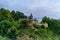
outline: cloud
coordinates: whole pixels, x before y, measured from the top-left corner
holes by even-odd
[[[23,12],[27,15],[30,15],[28,14],[33,13],[34,17],[38,17],[42,18],[44,16],[48,16],[52,18],[59,18],[60,16],[60,0],[0,0],[0,9],[2,7],[12,10],[18,10]]]
[[[46,9],[50,11],[54,11],[57,12],[55,11],[59,12],[60,10],[60,2],[56,2],[54,1],[52,2],[51,0],[51,2],[48,0],[44,1],[36,2],[30,4],[29,6],[28,4],[28,8],[32,10],[35,10],[37,8],[42,8]]]

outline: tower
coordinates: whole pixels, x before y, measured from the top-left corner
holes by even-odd
[[[29,17],[29,19],[33,20],[33,17],[32,12]]]

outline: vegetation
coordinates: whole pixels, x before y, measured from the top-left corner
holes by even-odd
[[[9,38],[5,38],[1,36],[0,35],[0,40],[11,40]]]
[[[28,37],[28,40],[60,40],[60,19],[56,20],[57,19],[52,19],[48,17],[44,16],[46,17],[43,17],[41,22],[39,24],[37,20],[38,19],[33,19],[33,15],[31,14],[28,18],[25,14],[24,16],[24,13],[17,11],[13,11],[15,10],[11,11],[7,10],[3,8],[1,8],[0,11],[0,33],[1,37],[0,35],[0,40],[5,40],[5,38],[8,38],[6,40],[10,40],[8,39],[15,40],[27,40]],[[47,29],[43,24],[46,22],[48,25]]]

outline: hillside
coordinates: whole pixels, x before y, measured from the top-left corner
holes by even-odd
[[[25,15],[23,15],[25,14],[19,11],[13,11],[15,10],[11,11],[7,10],[3,8],[1,8],[0,11],[0,35],[3,37],[0,37],[0,40],[4,40],[6,39],[4,38],[9,38],[7,39],[6,40],[10,39],[13,40],[60,40],[60,20],[58,19],[59,20],[53,19],[52,19],[48,17],[44,16],[46,17],[43,17],[41,22],[37,22],[39,21],[37,19],[33,19],[33,15],[32,14],[28,17]]]

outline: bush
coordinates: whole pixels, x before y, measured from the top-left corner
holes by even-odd
[[[24,28],[24,29],[28,27],[28,22],[30,22],[26,19],[22,19],[21,21],[20,19],[20,28]]]
[[[8,38],[4,37],[0,36],[0,40],[11,40]]]

